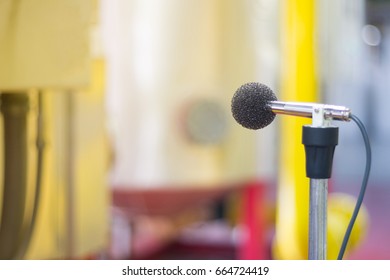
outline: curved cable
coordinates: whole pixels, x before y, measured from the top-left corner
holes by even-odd
[[[356,123],[360,130],[362,134],[366,149],[366,165],[363,179],[359,195],[350,221],[348,226],[340,249],[339,254],[337,259],[340,260],[342,259],[344,254],[355,222],[362,204],[366,189],[371,167],[371,150],[369,138],[365,128],[363,124],[358,117],[352,114],[351,119]]]

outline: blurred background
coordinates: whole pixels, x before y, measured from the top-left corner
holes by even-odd
[[[0,259],[307,259],[309,200],[309,181],[305,176],[304,148],[301,142],[301,126],[310,123],[308,119],[280,116],[269,126],[256,132],[240,127],[231,116],[230,103],[235,90],[244,83],[256,81],[270,86],[280,100],[325,103],[347,106],[364,122],[370,137],[373,155],[372,171],[365,199],[350,240],[345,259],[390,259],[390,222],[386,215],[390,210],[390,170],[387,166],[390,153],[390,113],[386,106],[390,99],[390,1],[384,0],[164,0],[0,0],[0,215]],[[335,122],[340,128],[339,144],[336,149],[328,199],[328,259],[336,258],[359,192],[365,164],[364,142],[355,123]]]

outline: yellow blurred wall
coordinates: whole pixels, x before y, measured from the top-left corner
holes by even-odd
[[[87,86],[89,77],[88,71],[90,56],[89,33],[96,6],[96,0],[79,1],[75,0],[64,1],[60,0],[0,0],[0,89],[24,89],[34,87],[61,87],[65,88]]]

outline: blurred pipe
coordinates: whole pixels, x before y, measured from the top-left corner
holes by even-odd
[[[279,167],[277,198],[277,208],[273,254],[275,259],[308,259],[309,200],[309,180],[304,176],[305,172],[305,155],[301,137],[302,126],[309,123],[305,118],[286,118],[280,120]],[[285,100],[293,100],[297,102],[317,102],[319,98],[317,90],[317,68],[315,44],[316,24],[316,9],[317,1],[311,0],[287,0],[281,5],[282,19],[281,27],[282,37],[282,56],[283,65],[281,75],[281,82],[280,99]]]
[[[265,237],[266,227],[264,214],[265,210],[264,201],[265,203],[264,194],[266,187],[264,183],[260,181],[254,181],[252,182],[248,182],[243,192],[244,199],[243,216],[242,224],[244,227],[244,236],[238,248],[238,259],[243,260],[255,260],[268,259]]]
[[[17,251],[21,241],[21,235],[23,227],[23,222],[27,189],[27,114],[29,109],[28,98],[27,94],[21,93],[4,93],[0,95],[1,107],[1,111],[3,115],[4,130],[4,184],[0,231],[0,259],[13,259]]]
[[[40,203],[41,191],[42,187],[43,155],[45,146],[43,132],[44,131],[43,122],[44,117],[43,114],[43,109],[42,92],[39,90],[37,98],[37,134],[36,138],[37,158],[35,189],[34,199],[32,212],[31,217],[29,223],[25,228],[25,230],[22,236],[20,247],[16,256],[17,259],[22,259],[24,258],[29,247],[32,236],[35,228],[37,215]]]

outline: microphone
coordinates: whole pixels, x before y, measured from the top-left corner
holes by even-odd
[[[279,102],[272,90],[267,86],[261,83],[251,82],[243,85],[239,87],[232,98],[231,107],[232,113],[235,120],[244,127],[250,129],[260,129],[269,125],[274,119],[277,114],[291,115],[296,116],[312,118],[313,111],[317,108],[323,108],[324,118],[345,121],[349,121],[351,118],[351,112],[349,108],[341,106],[313,103],[289,102]]]

